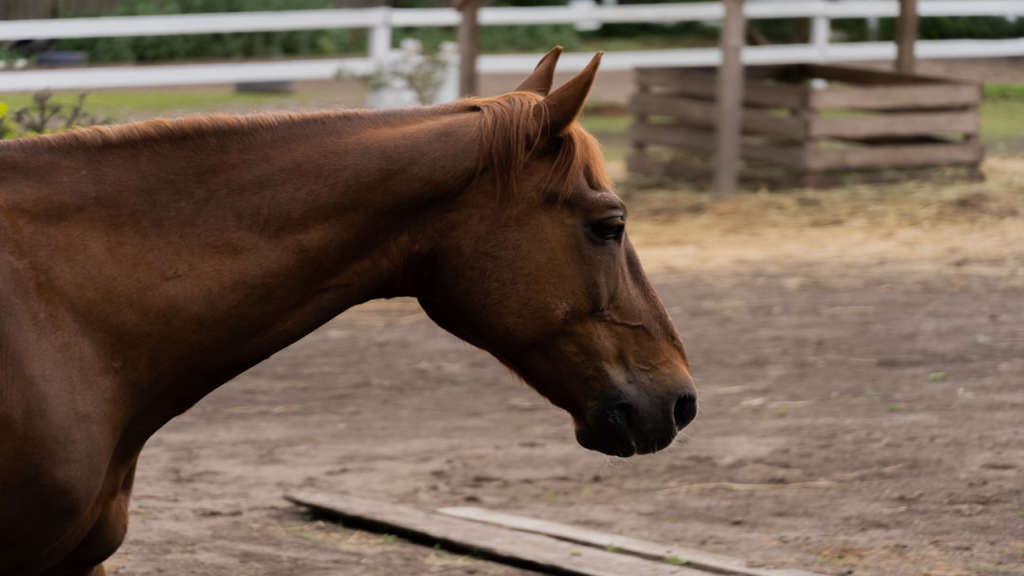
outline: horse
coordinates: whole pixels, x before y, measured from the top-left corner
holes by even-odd
[[[555,47],[515,91],[495,97],[466,99],[432,108],[186,118],[82,129],[0,144],[0,523],[0,574],[26,576],[97,576],[124,538],[137,459],[148,437],[208,393],[353,306],[376,298],[415,297],[432,320],[459,338],[485,350],[572,418],[578,443],[587,448],[622,457],[664,449],[697,414],[696,394],[682,340],[647,279],[625,229],[627,212],[605,173],[599,146],[577,121],[600,62],[600,53],[578,74],[553,91],[552,79],[561,48]]]

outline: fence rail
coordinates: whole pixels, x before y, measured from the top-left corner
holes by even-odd
[[[44,89],[81,89],[200,84],[250,81],[330,79],[340,71],[356,74],[371,72],[391,51],[393,27],[457,27],[460,13],[450,8],[406,9],[379,7],[358,9],[251,12],[0,21],[0,41],[32,39],[141,36],[257,32],[341,28],[369,29],[368,57],[177,65],[90,67],[77,69],[43,69],[0,73],[0,92],[25,91]],[[811,43],[747,47],[743,59],[749,63],[772,64],[890,59],[895,56],[895,45],[883,42],[831,43],[829,23],[831,19],[896,17],[899,11],[898,0],[796,0],[784,2],[748,1],[744,8],[749,19],[808,18],[813,20]],[[724,14],[721,2],[669,4],[597,5],[580,4],[530,7],[484,7],[479,12],[482,26],[548,24],[709,21],[720,20]],[[719,54],[716,48],[611,52],[604,57],[603,68],[626,69],[641,66],[702,66],[718,64]],[[917,52],[921,58],[967,58],[1024,56],[1024,38],[1004,40],[962,40],[918,41]],[[1024,0],[920,0],[919,11],[922,17],[1024,16]],[[480,55],[477,69],[483,73],[517,73],[531,71],[540,54]],[[566,71],[583,67],[590,55],[565,54],[560,64]]]

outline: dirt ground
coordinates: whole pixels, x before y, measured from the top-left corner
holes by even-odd
[[[799,567],[829,574],[884,575],[1024,575],[1024,207],[1024,162],[997,158],[987,162],[988,183],[910,185],[785,194],[747,194],[721,202],[697,193],[628,190],[631,233],[660,294],[686,340],[700,394],[702,414],[673,446],[660,454],[620,460],[584,450],[574,442],[570,420],[484,354],[433,326],[412,300],[379,301],[354,309],[215,392],[152,438],[140,461],[127,543],[107,564],[110,574],[294,575],[523,574],[527,572],[314,520],[282,500],[283,492],[298,487],[347,492],[426,508],[470,504],[742,557],[758,565]]]

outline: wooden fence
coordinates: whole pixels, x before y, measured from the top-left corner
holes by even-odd
[[[376,8],[119,17],[0,21],[0,42],[37,39],[231,33],[336,28],[368,28],[367,57],[339,58],[265,62],[227,62],[125,67],[120,66],[0,72],[0,93],[49,89],[59,90],[293,80],[331,79],[341,71],[351,74],[369,74],[387,59],[393,43],[392,30],[401,27],[454,27],[460,24],[460,14],[452,8],[402,8]],[[832,42],[828,23],[833,19],[895,17],[900,11],[896,0],[789,0],[782,2],[744,2],[743,11],[747,19],[813,18],[811,43],[744,47],[743,61],[750,64],[884,60],[897,56],[893,42]],[[720,21],[724,13],[722,2],[690,2],[682,3],[610,5],[485,6],[479,11],[480,26],[525,26],[539,24]],[[717,47],[652,50],[611,51],[602,60],[602,69],[631,69],[637,66],[715,66],[722,55]],[[992,40],[918,40],[916,50],[918,58],[991,58],[1024,56],[1024,38]],[[1024,0],[920,0],[921,17],[1011,16],[1024,15]],[[531,71],[542,54],[483,54],[477,59],[480,73],[526,73]],[[580,70],[591,58],[591,53],[565,53],[560,60],[560,71]]]
[[[743,137],[740,151],[745,163],[742,174],[746,179],[792,182],[805,185],[825,185],[839,181],[852,172],[874,176],[893,175],[892,171],[939,166],[960,166],[976,172],[985,152],[979,140],[981,86],[950,80],[834,66],[814,65],[750,67],[747,73],[741,120]],[[707,176],[709,157],[715,146],[714,126],[715,69],[643,68],[637,70],[637,91],[630,105],[635,118],[631,138],[634,151],[629,163],[632,172],[701,178]],[[684,152],[660,163],[650,152],[652,147]]]

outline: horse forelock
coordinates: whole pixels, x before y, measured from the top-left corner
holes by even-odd
[[[520,191],[521,180],[527,165],[552,138],[556,139],[557,153],[549,173],[543,178],[544,191],[554,191],[559,201],[567,199],[576,189],[576,184],[582,177],[594,190],[610,190],[610,184],[598,142],[576,120],[560,134],[549,134],[547,127],[547,110],[542,96],[531,92],[513,92],[490,98],[474,98],[463,101],[483,115],[477,132],[480,149],[477,170],[478,177],[490,170],[498,188],[504,195],[515,197]]]

